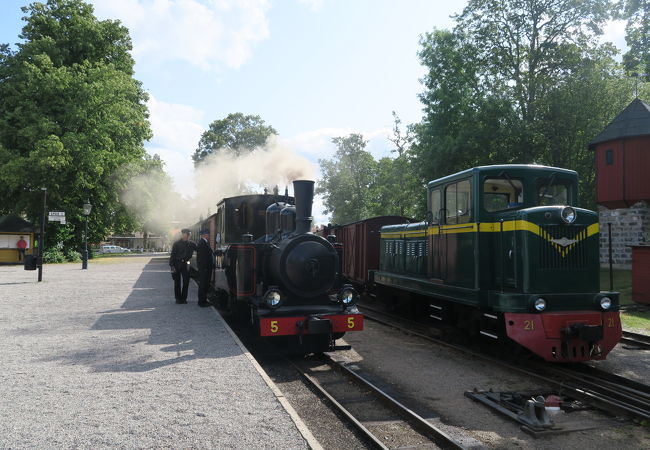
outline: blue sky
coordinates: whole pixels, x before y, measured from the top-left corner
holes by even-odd
[[[421,105],[417,97],[422,89],[419,80],[424,73],[417,57],[419,36],[436,28],[451,28],[452,22],[449,16],[462,11],[466,1],[414,0],[92,0],[99,19],[119,19],[131,30],[137,76],[151,96],[149,104],[154,137],[147,145],[148,150],[163,157],[179,191],[192,194],[193,190],[191,156],[201,134],[211,122],[233,112],[259,115],[279,132],[283,144],[315,163],[318,158],[329,157],[336,151],[330,138],[360,131],[369,141],[368,149],[377,157],[390,155],[391,144],[386,138],[392,126],[391,111],[395,110],[406,124],[421,119]],[[0,5],[0,43],[16,43],[22,25],[20,7],[30,2],[19,0],[1,0]],[[607,39],[623,44],[623,23],[608,26]]]

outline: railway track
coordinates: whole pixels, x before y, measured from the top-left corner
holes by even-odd
[[[650,349],[650,336],[626,331],[623,331],[623,336],[621,342],[626,344],[632,346],[644,349]]]
[[[469,355],[533,378],[555,387],[562,393],[579,400],[587,402],[596,408],[609,413],[613,412],[640,420],[650,420],[650,386],[597,369],[587,364],[560,365],[548,363],[526,362],[522,364],[513,364],[463,346],[444,341],[428,330],[426,325],[386,313],[368,306],[358,305],[367,319],[389,326]]]
[[[321,357],[291,362],[294,366],[315,390],[319,392],[374,448],[386,449],[395,448],[428,448],[461,449],[466,448],[447,434],[404,405],[354,370],[333,359],[328,354]]]

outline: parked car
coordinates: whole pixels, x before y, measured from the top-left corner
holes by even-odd
[[[130,252],[129,248],[124,248],[120,246],[112,245],[102,245],[100,248],[100,253],[121,253]]]

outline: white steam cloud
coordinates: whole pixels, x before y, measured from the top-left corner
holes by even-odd
[[[300,179],[315,179],[315,167],[313,163],[296,153],[285,144],[280,143],[276,137],[272,135],[263,147],[252,149],[240,149],[240,156],[235,155],[230,149],[220,149],[206,158],[194,170],[194,178],[196,193],[192,198],[181,198],[181,195],[172,189],[171,180],[167,177],[161,178],[160,173],[145,174],[134,177],[121,196],[123,203],[145,223],[151,231],[166,233],[190,225],[215,213],[217,202],[226,197],[262,192],[266,188],[270,194],[276,186],[282,194],[286,185],[291,190],[291,182]]]
[[[254,193],[262,193],[265,187],[270,193],[276,185],[283,193],[285,186],[289,186],[293,180],[302,179],[314,179],[315,168],[313,164],[305,158],[297,154],[287,146],[280,143],[276,137],[272,136],[267,141],[266,146],[248,151],[244,151],[238,156],[228,149],[221,149],[206,158],[195,170],[195,186],[198,193],[194,201],[194,216],[189,223],[194,223],[200,216],[207,217],[208,213],[215,213],[217,201],[225,197]]]

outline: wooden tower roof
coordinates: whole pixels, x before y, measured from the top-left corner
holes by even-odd
[[[591,143],[590,147],[603,142],[632,137],[650,135],[650,106],[636,97]]]

